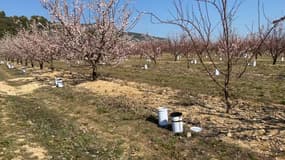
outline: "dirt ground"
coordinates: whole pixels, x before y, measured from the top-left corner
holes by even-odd
[[[127,98],[143,104],[155,112],[157,107],[164,106],[168,108],[169,112],[176,111],[182,112],[185,124],[190,127],[193,126],[199,126],[203,128],[202,134],[219,138],[228,143],[237,144],[250,150],[264,154],[272,155],[285,152],[285,129],[284,125],[285,121],[285,106],[283,105],[267,104],[238,100],[230,115],[225,113],[224,106],[221,98],[204,95],[200,95],[197,97],[189,97],[197,100],[193,105],[182,105],[177,98],[179,90],[175,90],[165,87],[159,87],[146,84],[124,81],[116,79],[108,79],[106,80],[100,80],[92,82],[87,82],[76,85],[76,89],[86,89],[92,92],[111,97],[123,96]],[[36,80],[32,82],[24,85],[14,87],[3,81],[0,84],[0,94],[17,95],[22,95],[30,93],[44,85]],[[33,151],[36,157],[42,157],[45,155],[45,151],[40,147],[31,147],[38,145],[30,144],[21,146],[23,147],[19,150]],[[66,76],[58,72],[52,73],[37,73],[36,76],[41,78],[45,77],[52,85],[54,76],[62,76],[65,81]],[[30,80],[34,77],[27,77],[29,78],[14,79],[10,79],[10,81],[17,81]],[[2,121],[6,121],[10,118],[6,116],[6,112],[1,112],[2,116]],[[3,123],[7,125],[9,123]]]
[[[6,83],[8,82],[0,82],[0,92],[1,94],[12,95],[22,95],[26,94],[31,93],[35,90],[42,87],[44,86],[37,82],[32,82],[24,85],[18,86],[12,86]],[[14,82],[21,81],[30,80],[33,78],[31,77],[26,77],[28,78],[23,78],[11,79],[8,81]]]
[[[175,99],[179,91],[172,90],[169,88],[165,88],[153,86],[146,84],[141,84],[114,79],[108,81],[99,80],[94,82],[88,82],[77,85],[77,87],[82,88],[82,87],[96,93],[111,96],[124,96],[133,100],[140,101],[148,107],[154,110],[161,106],[165,106],[171,111],[179,111],[183,113],[183,117],[185,122],[189,127],[194,126],[199,126],[204,129],[203,134],[217,137],[228,143],[233,143],[257,152],[265,154],[279,153],[285,151],[285,130],[284,126],[285,118],[284,106],[280,105],[267,105],[260,103],[256,103],[240,100],[239,99],[231,114],[226,114],[223,103],[221,98],[203,95],[196,97],[202,104],[194,104],[190,106],[185,106],[179,105],[179,101]]]

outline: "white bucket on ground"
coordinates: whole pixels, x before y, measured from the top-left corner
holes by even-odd
[[[22,68],[22,73],[26,74],[24,73],[26,73],[26,68]]]
[[[215,75],[218,76],[220,75],[220,73],[218,69],[215,69]]]
[[[158,125],[162,127],[167,127],[168,125],[168,109],[164,107],[159,107],[158,110]]]
[[[57,79],[59,79],[55,77],[55,86],[57,86]]]
[[[171,112],[172,122],[172,131],[175,133],[183,133],[183,128],[182,113],[180,112],[173,112],[172,114]]]
[[[63,81],[62,79],[58,79],[57,83],[57,87],[62,88],[64,86]]]
[[[144,66],[145,71],[146,70],[148,69],[148,65],[146,63]]]
[[[179,56],[181,55],[177,56],[177,60],[181,60],[181,56]]]
[[[63,81],[61,78],[55,78],[55,86],[61,88],[64,86]]]
[[[14,65],[8,63],[7,65],[8,69],[13,69],[14,67]]]
[[[195,58],[194,63],[195,64],[197,64],[197,60]]]
[[[281,57],[281,61],[283,62],[284,61],[284,57]]]
[[[256,67],[256,63],[257,63],[255,59],[253,62],[253,67]]]

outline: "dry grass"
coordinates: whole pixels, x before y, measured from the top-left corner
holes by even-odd
[[[107,68],[100,71],[104,74],[114,78],[92,82],[87,82],[81,77],[80,84],[74,86],[74,78],[79,76],[62,72],[51,73],[45,71],[41,72],[36,71],[36,83],[52,84],[54,75],[63,77],[66,83],[66,88],[55,88],[48,86],[36,90],[32,90],[23,96],[8,96],[7,91],[3,100],[10,103],[6,106],[10,112],[22,122],[18,127],[25,126],[27,122],[32,122],[32,126],[27,127],[27,132],[34,135],[33,139],[38,145],[45,148],[48,156],[55,156],[59,154],[63,157],[69,158],[86,156],[92,160],[92,156],[103,159],[189,159],[189,157],[199,159],[272,159],[276,157],[284,158],[285,133],[283,125],[285,117],[284,105],[278,103],[283,98],[266,96],[265,103],[259,102],[256,96],[260,91],[254,88],[257,93],[247,90],[249,85],[255,86],[272,87],[268,90],[274,90],[277,85],[282,89],[281,79],[275,78],[275,74],[269,72],[273,69],[261,68],[265,70],[262,74],[260,70],[251,70],[249,77],[233,85],[244,86],[236,90],[242,90],[241,95],[248,91],[249,97],[239,96],[235,100],[236,105],[231,114],[225,114],[223,104],[218,91],[212,91],[214,85],[199,72],[200,66],[196,66],[190,70],[178,69],[174,67],[180,62],[173,63],[161,60],[161,64],[149,70],[142,70],[133,64],[145,62],[132,61],[118,68]],[[194,125],[203,127],[204,131],[200,134],[195,134],[190,138],[186,138],[185,135],[175,136],[168,130],[157,127],[155,108],[165,105],[172,111],[182,111],[185,121],[186,132],[189,131],[189,127]],[[8,80],[17,76],[16,72],[7,76],[7,70],[0,70],[0,78],[7,80],[6,87],[16,88],[35,83],[33,79],[27,81],[23,78],[16,80]],[[7,137],[0,139],[0,144],[11,146],[10,151],[15,150],[16,146]],[[261,77],[266,77],[266,83],[270,81],[272,83],[263,85],[263,81],[255,85],[256,80]],[[273,95],[283,94],[282,90],[277,90]],[[282,69],[275,71],[282,76]],[[77,143],[85,149],[79,149]],[[125,80],[119,80],[113,77],[121,78]],[[267,94],[267,90],[261,91]]]
[[[136,84],[133,81],[129,86],[126,81],[123,86],[122,81],[104,81],[100,80],[100,81],[84,83],[77,86],[80,87],[88,88],[88,90],[98,94],[112,97],[121,96],[136,102],[143,104],[149,108],[156,108],[160,106],[167,106],[172,111],[178,111],[182,112],[185,120],[189,125],[189,126],[196,125],[202,126],[205,130],[205,135],[218,137],[225,142],[239,145],[251,150],[266,154],[281,153],[285,151],[285,133],[283,125],[285,115],[284,112],[284,106],[280,105],[269,106],[265,106],[261,103],[255,103],[247,101],[238,100],[236,105],[231,114],[225,114],[223,104],[221,98],[217,97],[202,95],[195,98],[193,97],[187,97],[190,101],[192,98],[192,104],[182,104],[178,101],[172,100],[175,96],[176,92],[158,92],[164,89],[163,88],[151,86]],[[138,90],[144,86],[144,90]],[[150,91],[152,95],[148,95]]]

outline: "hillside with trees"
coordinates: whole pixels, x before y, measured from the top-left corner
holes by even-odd
[[[26,29],[33,23],[42,23],[40,24],[45,25],[50,22],[45,18],[46,17],[36,15],[32,16],[29,18],[25,16],[7,16],[5,12],[6,11],[0,11],[0,38],[2,38],[5,34],[9,34],[13,35],[17,34],[20,29]]]

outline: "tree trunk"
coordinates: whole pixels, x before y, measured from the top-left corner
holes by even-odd
[[[28,65],[28,61],[29,60],[25,59],[25,64],[23,65],[27,66]]]
[[[69,60],[68,63],[69,70],[69,74],[72,74],[72,60]]]
[[[229,98],[229,92],[227,86],[224,88],[224,95],[226,107],[226,113],[229,113],[231,109],[231,104]]]
[[[278,56],[271,57],[273,58],[273,63],[271,64],[275,65],[277,62]]]
[[[156,66],[157,62],[156,57],[150,57],[150,58],[154,63]]]
[[[97,66],[95,65],[96,66],[92,66],[92,74],[91,75],[92,81],[95,81],[98,77],[97,70]]]
[[[187,69],[190,69],[190,60],[187,60],[186,64],[187,62]]]
[[[177,61],[178,59],[178,55],[174,55],[174,61]]]
[[[34,64],[32,60],[31,61],[31,67],[34,68]]]
[[[43,70],[43,62],[39,62],[40,69]]]
[[[52,58],[50,62],[50,67],[51,71],[54,71],[54,66]]]

